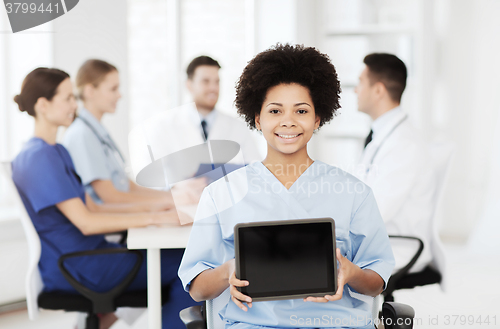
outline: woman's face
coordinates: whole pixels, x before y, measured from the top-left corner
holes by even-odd
[[[41,113],[37,113],[37,117],[42,116],[49,122],[57,126],[63,126],[67,127],[74,121],[77,105],[72,84],[69,78],[67,78],[60,83],[52,100],[50,101],[45,100]]]
[[[114,113],[116,109],[118,101],[122,96],[119,90],[119,73],[116,71],[112,71],[106,75],[103,81],[96,87],[91,86],[92,91],[90,92],[88,96],[85,96],[86,100],[91,101],[98,110],[103,113]]]
[[[309,89],[298,84],[293,83],[291,84],[281,84],[273,87],[268,90],[259,115],[256,116],[256,125],[257,129],[261,130],[269,146],[276,151],[285,154],[293,154],[305,147],[312,136],[315,129],[319,128],[320,118],[316,116],[313,102],[310,95]]]

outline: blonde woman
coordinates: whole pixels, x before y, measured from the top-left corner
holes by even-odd
[[[88,194],[98,203],[116,203],[141,202],[149,204],[155,209],[168,209],[173,207],[173,199],[170,192],[153,190],[139,186],[129,179],[125,171],[125,159],[108,132],[101,122],[102,117],[107,114],[112,114],[116,111],[117,103],[122,96],[119,90],[120,84],[118,71],[116,67],[102,60],[92,59],[85,62],[80,68],[77,74],[76,80],[79,96],[83,103],[83,107],[79,109],[77,118],[65,133],[63,144],[68,150],[74,162],[76,170],[82,180]],[[201,192],[205,185],[203,181],[197,180],[186,188],[180,197],[184,203],[196,203]],[[176,193],[176,201],[180,200]]]

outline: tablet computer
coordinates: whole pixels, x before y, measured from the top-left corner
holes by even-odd
[[[238,288],[242,293],[251,297],[254,302],[260,301],[303,298],[310,296],[318,297],[328,295],[334,295],[337,289],[337,263],[335,255],[335,221],[331,218],[308,219],[243,223],[237,224],[234,229],[235,248],[236,278],[249,281],[249,286]]]

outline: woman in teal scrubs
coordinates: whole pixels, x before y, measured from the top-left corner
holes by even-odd
[[[106,242],[103,234],[125,230],[129,228],[168,223],[174,225],[180,223],[176,211],[131,213],[144,210],[144,204],[134,204],[115,206],[95,204],[85,192],[79,176],[75,171],[70,155],[64,147],[56,142],[57,129],[61,126],[68,126],[73,122],[76,109],[76,103],[71,82],[68,74],[57,69],[39,68],[31,72],[24,80],[21,93],[14,98],[21,111],[25,111],[35,118],[35,133],[12,163],[13,179],[41,241],[41,253],[39,267],[45,291],[77,292],[66,280],[58,268],[57,262],[61,255],[74,252],[99,249],[119,248],[123,245]],[[109,254],[100,256],[89,256],[71,259],[66,264],[72,275],[89,288],[96,291],[108,291],[125,277],[135,263],[135,256],[127,254]],[[171,285],[169,302],[163,306],[163,318],[165,326],[180,328],[184,327],[178,316],[180,310],[195,303],[183,289],[177,275],[177,270],[183,253],[182,249],[162,250],[162,285]],[[146,290],[146,263],[145,258],[138,274],[127,290]],[[126,211],[130,213],[116,213]]]

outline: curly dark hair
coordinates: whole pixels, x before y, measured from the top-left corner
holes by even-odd
[[[262,105],[269,89],[280,84],[288,84],[295,83],[308,88],[315,108],[315,114],[320,117],[320,127],[331,120],[336,114],[340,106],[339,102],[341,89],[335,68],[327,55],[321,53],[313,47],[305,47],[301,45],[279,44],[278,44],[260,53],[247,64],[236,85],[236,98],[234,102],[240,116],[244,118],[250,129],[255,129],[255,116],[260,113]]]

